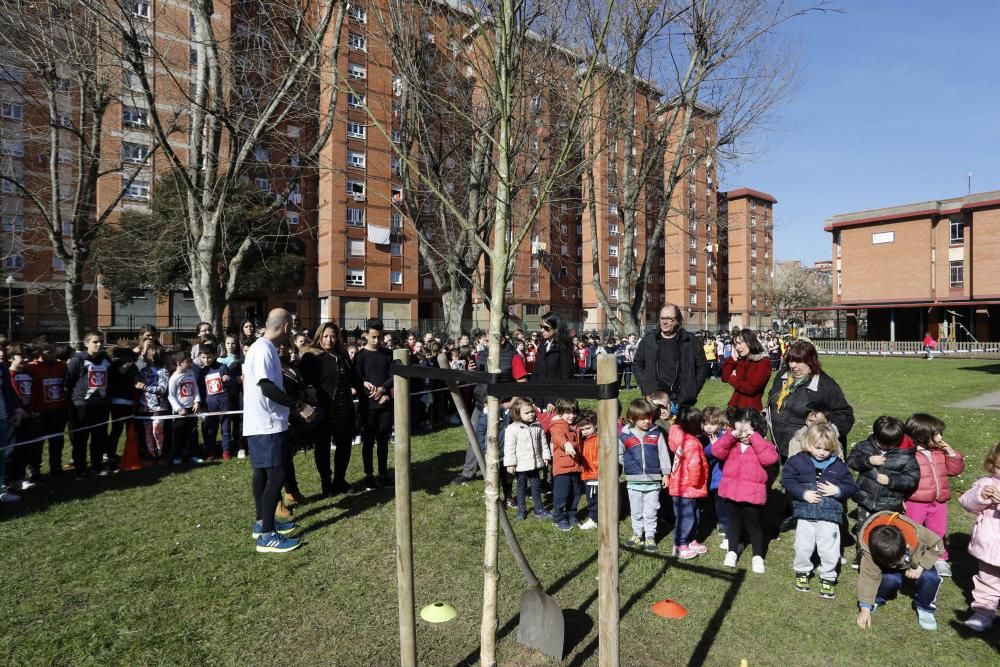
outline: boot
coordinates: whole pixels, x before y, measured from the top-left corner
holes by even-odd
[[[292,510],[285,505],[280,499],[275,510],[275,519],[285,521],[289,521],[292,517]]]
[[[282,501],[285,506],[290,508],[306,502],[305,498],[297,489],[296,491],[283,493]]]

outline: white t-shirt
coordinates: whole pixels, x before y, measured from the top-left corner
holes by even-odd
[[[280,389],[284,389],[281,365],[277,349],[269,339],[261,337],[252,344],[247,353],[243,366],[243,390],[244,394],[243,407],[243,436],[249,436],[287,432],[288,427],[289,409],[266,398],[257,383],[262,379],[268,379]]]

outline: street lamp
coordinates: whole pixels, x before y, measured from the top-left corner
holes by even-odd
[[[12,286],[14,282],[14,279],[12,275],[8,275],[5,280],[8,290],[8,301],[7,336],[8,341],[12,340]]]
[[[708,323],[708,304],[710,288],[711,260],[713,246],[712,242],[705,245],[706,257],[706,272],[705,293],[704,316],[704,327],[707,332],[709,330]]]

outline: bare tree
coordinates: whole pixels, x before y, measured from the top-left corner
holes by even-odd
[[[63,300],[69,325],[70,341],[81,340],[83,289],[98,232],[107,223],[157,146],[125,156],[105,154],[105,136],[107,115],[121,99],[124,74],[120,60],[112,55],[121,45],[109,42],[109,23],[79,3],[57,0],[46,2],[11,0],[0,14],[0,42],[10,97],[4,98],[5,114],[20,121],[19,129],[5,132],[3,139],[9,150],[0,176],[6,192],[19,195],[25,202],[23,212],[30,222],[21,229],[11,224],[11,249],[16,252],[36,241],[47,245],[62,267]],[[24,158],[25,144],[44,166],[39,177],[13,157]],[[106,193],[98,206],[98,186]],[[14,145],[21,154],[12,155]]]
[[[802,266],[800,262],[776,262],[772,275],[765,280],[759,295],[762,302],[760,310],[774,317],[783,323],[795,315],[803,313],[804,309],[827,306],[832,303],[832,291],[828,282],[816,271]]]

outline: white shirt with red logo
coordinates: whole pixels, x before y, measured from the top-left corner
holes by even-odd
[[[168,399],[175,413],[184,410],[190,411],[200,402],[198,394],[196,376],[192,369],[185,372],[175,371],[171,376],[168,383]]]

